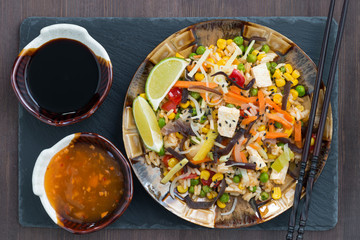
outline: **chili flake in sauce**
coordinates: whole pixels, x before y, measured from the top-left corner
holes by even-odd
[[[120,200],[123,193],[124,182],[124,178],[118,162],[107,152],[103,149],[93,144],[80,142],[75,142],[58,152],[51,160],[45,174],[45,190],[48,198],[51,204],[56,211],[59,219],[65,219],[80,223],[87,222],[95,222],[105,217],[116,209],[117,205]]]

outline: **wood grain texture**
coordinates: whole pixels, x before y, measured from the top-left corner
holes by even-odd
[[[19,34],[19,26],[26,17],[33,16],[84,17],[196,17],[269,16],[327,16],[329,0],[275,0],[271,1],[255,0],[238,1],[234,0],[219,1],[211,0],[199,0],[195,1],[185,0],[155,0],[149,1],[133,0],[129,1],[113,0],[68,0],[0,0],[0,104],[2,112],[0,116],[0,130],[2,137],[0,143],[0,208],[1,212],[0,225],[0,239],[99,239],[215,239],[284,239],[285,231],[206,230],[105,230],[86,236],[76,236],[59,229],[22,228],[18,222],[17,177],[17,143],[18,103],[10,84],[10,73],[13,62],[18,52]],[[360,182],[357,178],[360,167],[358,157],[360,153],[360,130],[357,126],[360,115],[360,84],[358,80],[360,76],[360,31],[356,26],[360,26],[360,1],[354,0],[350,4],[342,47],[339,62],[339,190],[339,221],[336,227],[332,230],[324,232],[305,232],[305,239],[358,239],[358,222],[360,214],[360,209],[357,205],[360,188]],[[337,1],[334,19],[339,20],[340,10],[343,1]]]

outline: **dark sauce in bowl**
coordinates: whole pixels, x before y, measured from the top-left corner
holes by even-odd
[[[27,90],[39,107],[47,111],[64,115],[73,113],[83,108],[99,99],[96,93],[99,86],[100,76],[99,64],[96,57],[88,47],[77,41],[69,39],[63,39],[61,38],[50,41],[42,46],[34,52],[28,65],[25,79]]]

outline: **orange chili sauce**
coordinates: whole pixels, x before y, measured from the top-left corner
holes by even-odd
[[[58,152],[51,160],[45,174],[45,190],[50,203],[57,213],[59,220],[64,219],[80,223],[93,223],[105,217],[117,208],[117,204],[120,200],[123,193],[124,179],[119,164],[108,152],[97,146],[89,143],[75,142]]]

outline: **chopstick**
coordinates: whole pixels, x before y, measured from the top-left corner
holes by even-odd
[[[308,211],[310,204],[315,175],[317,170],[317,166],[321,148],[322,138],[324,131],[331,96],[338,58],[345,24],[348,6],[349,0],[344,0],[338,31],[336,41],[334,53],[333,53],[329,76],[326,88],[319,124],[318,130],[316,135],[316,139],[314,147],[313,156],[311,162],[311,166],[307,183],[306,190],[305,203],[302,209],[300,219],[298,232],[297,239],[303,239],[303,235],[305,231],[305,227],[308,215]]]
[[[298,232],[297,239],[303,239],[303,235],[305,231],[305,227],[308,215],[308,209],[309,209],[313,186],[319,157],[321,148],[323,132],[325,127],[327,114],[331,96],[338,58],[345,23],[347,12],[348,4],[349,0],[344,0],[336,42],[332,59],[329,76],[322,108],[318,131],[317,132],[313,155],[311,162],[311,166],[307,182],[306,191],[305,203],[302,209],[300,219]],[[295,204],[292,212],[296,213],[290,217],[294,217],[294,225],[290,226],[290,220],[288,230],[287,239],[292,239],[296,217],[297,208],[295,210]],[[306,140],[311,140],[312,126],[313,125],[309,125],[306,138]],[[320,65],[325,63],[320,61],[319,65],[319,69],[317,77],[317,81],[319,80],[318,76],[321,75],[320,70],[323,71],[323,69],[320,69]],[[330,5],[329,13],[329,17],[331,10],[333,13],[333,0]],[[294,204],[296,200],[298,205],[299,198],[294,197]],[[327,49],[322,49],[321,55],[326,54],[322,52]],[[308,149],[306,153],[304,148],[304,154],[308,155]],[[301,167],[303,168],[303,162],[304,158],[302,158],[302,163]],[[312,110],[317,107],[312,105]],[[306,161],[307,157],[306,155],[305,164],[306,168]],[[298,197],[301,196],[299,192]],[[305,167],[303,172],[305,172]],[[308,130],[311,128],[311,131]],[[327,21],[329,21],[328,17]],[[310,132],[310,136],[308,135]],[[301,187],[300,190],[301,193]]]
[[[301,162],[301,167],[300,172],[295,190],[293,206],[289,220],[288,227],[288,231],[286,237],[287,240],[293,240],[293,234],[295,229],[297,210],[303,185],[303,183],[307,161],[309,153],[312,132],[315,119],[315,115],[318,101],[320,86],[322,78],[324,65],[326,54],[331,25],[335,2],[335,0],[331,0],[327,19],[325,29],[321,50],[319,63],[318,66],[318,70],[316,78],[313,92],[313,96],[311,104],[311,108],[309,116],[308,126],[304,144],[302,157]]]

